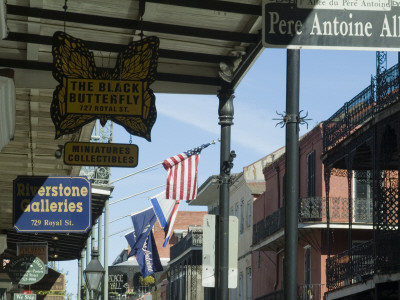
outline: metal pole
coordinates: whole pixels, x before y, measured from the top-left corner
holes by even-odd
[[[109,199],[106,199],[105,201],[104,222],[105,223],[104,230],[104,267],[105,271],[103,287],[104,295],[104,299],[108,299],[108,253],[109,233]]]
[[[234,110],[233,106],[234,90],[230,89],[223,89],[218,92],[219,103],[219,107],[218,111],[219,115],[219,125],[221,125],[221,144],[220,167],[220,188],[219,211],[219,216],[217,224],[218,229],[219,243],[217,259],[218,263],[216,273],[216,283],[218,298],[219,300],[229,299],[228,287],[229,251],[229,204],[230,172],[233,158],[230,151],[231,139],[231,128],[233,118]]]
[[[300,66],[300,50],[293,50],[289,49],[287,52],[287,59],[286,114],[286,178],[286,203],[285,214],[286,218],[285,223],[285,265],[284,300],[297,300],[297,265],[298,229],[298,208],[299,186],[299,145],[298,140],[299,136],[299,88]]]
[[[97,244],[99,255],[99,260],[101,261],[103,249],[102,241],[103,235],[103,214],[101,214],[98,219],[98,240]]]
[[[81,252],[81,256],[78,260],[78,285],[77,296],[77,300],[81,300],[81,294],[82,278],[82,264],[83,256]]]
[[[81,280],[81,286],[79,287],[79,291],[80,299],[82,299],[84,298],[84,294],[85,290],[83,277],[84,265],[85,250],[83,249],[81,252],[81,270],[80,274]]]
[[[88,265],[90,261],[90,241],[91,237],[88,237],[87,241],[86,242],[86,261],[85,270]],[[86,286],[86,299],[89,299],[90,295],[90,292]]]

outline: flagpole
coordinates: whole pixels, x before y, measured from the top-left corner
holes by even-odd
[[[161,185],[160,185],[149,189],[126,197],[109,203],[109,205],[115,204],[117,203],[128,199],[145,193],[159,188],[165,186],[165,184]]]
[[[137,174],[152,168],[162,164],[163,162],[164,161],[157,163],[145,168],[140,170],[124,176],[119,178],[112,181],[110,181],[110,185],[111,184],[121,180]]]
[[[110,184],[117,182],[121,180],[132,176],[147,170],[157,166],[163,164],[164,161],[160,161],[162,162],[159,162],[150,166],[140,170],[126,175],[122,177],[118,178],[114,180],[109,183]],[[213,140],[209,143],[211,144],[215,144],[217,142],[215,141],[220,141],[220,139],[216,139],[218,140]]]

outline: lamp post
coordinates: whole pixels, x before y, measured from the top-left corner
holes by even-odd
[[[91,254],[92,258],[84,271],[83,270],[85,280],[91,299],[96,300],[98,297],[103,282],[103,278],[105,273],[105,270],[98,259],[99,255],[97,247],[93,247]]]

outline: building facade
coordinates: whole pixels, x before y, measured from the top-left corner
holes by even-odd
[[[336,245],[333,239],[336,235],[330,226],[328,244],[327,277],[328,292],[326,299],[399,299],[400,288],[399,229],[399,206],[400,134],[400,106],[398,94],[399,82],[398,64],[383,73],[375,82],[383,84],[375,87],[374,82],[335,113],[331,118],[324,122],[324,149],[323,159],[327,181],[327,193],[329,200],[334,189],[333,174],[341,174],[346,188],[349,192],[348,197],[353,199],[346,208],[349,216],[348,241],[345,249],[341,249],[340,253],[334,252]],[[368,241],[361,242],[355,232],[359,216],[368,216],[373,224],[373,231]]]
[[[332,191],[331,196],[327,202],[324,177],[324,169],[321,159],[323,141],[322,134],[322,125],[320,124],[299,139],[299,189],[298,212],[298,275],[298,299],[323,299],[326,287],[325,263],[327,256],[327,227],[329,223],[334,232],[335,242],[332,251],[338,253],[346,247],[347,243],[349,216],[347,208],[349,204],[348,191],[345,179],[337,174],[332,177]],[[280,154],[264,168],[266,190],[254,203],[253,252],[252,256],[253,282],[253,299],[283,299],[285,251],[284,238],[285,216],[285,196],[287,187],[285,185],[285,153]],[[372,221],[370,217],[360,216],[353,231],[358,241],[364,241],[371,237]],[[328,221],[327,214],[330,210],[332,218]]]

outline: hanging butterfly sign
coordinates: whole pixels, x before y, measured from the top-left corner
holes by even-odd
[[[86,48],[83,41],[75,38],[63,32],[58,31],[53,36],[53,76],[59,83],[54,92],[51,107],[51,116],[56,129],[56,138],[76,131],[84,125],[98,118],[103,127],[109,119],[125,128],[130,134],[145,138],[146,140],[151,141],[150,133],[157,116],[155,104],[155,96],[149,85],[154,82],[157,68],[159,41],[158,37],[148,37],[136,42],[131,42],[118,56],[114,69],[97,68],[95,63],[94,54]]]

